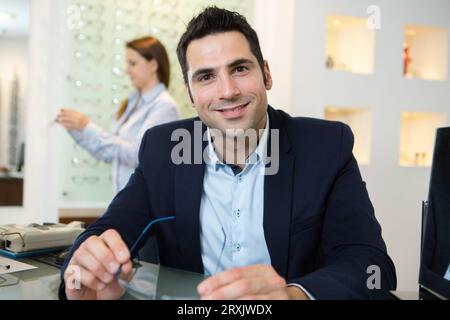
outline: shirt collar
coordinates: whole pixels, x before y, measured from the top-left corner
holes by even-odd
[[[155,86],[149,90],[143,93],[141,100],[138,107],[141,105],[146,105],[150,103],[164,91],[166,90],[166,86],[162,83],[159,83],[159,84]],[[139,96],[139,92],[135,91],[130,100],[130,102],[135,103]]]
[[[246,163],[248,163],[256,157],[256,161],[252,161],[253,165],[260,161],[266,164],[267,152],[268,134],[270,126],[269,121],[269,116],[266,112],[266,123],[265,128],[262,134],[257,147],[253,153],[247,159]],[[218,166],[225,165],[218,157],[215,151],[211,136],[209,127],[207,127],[207,137],[208,141],[207,154],[207,164],[215,166],[217,170]]]

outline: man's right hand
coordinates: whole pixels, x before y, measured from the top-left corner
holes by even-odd
[[[129,249],[117,231],[112,229],[106,231],[100,236],[92,236],[82,243],[80,247],[75,251],[65,271],[64,276],[66,290],[65,291],[68,299],[82,300],[111,300],[118,299],[123,295],[125,291],[119,284],[115,275],[121,265],[122,265],[120,277],[126,281],[130,280],[132,275],[132,264]]]

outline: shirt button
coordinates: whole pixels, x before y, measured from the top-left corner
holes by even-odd
[[[241,212],[239,208],[236,212],[236,217],[239,218],[240,218],[241,214]]]
[[[235,245],[236,251],[239,252],[241,251],[241,246],[239,243]]]

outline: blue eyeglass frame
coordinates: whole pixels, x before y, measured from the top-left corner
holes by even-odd
[[[160,218],[152,220],[144,229],[141,233],[137,240],[135,241],[131,247],[130,252],[132,256],[134,252],[142,239],[147,233],[152,226],[156,223],[171,220],[173,220],[177,217],[173,216],[169,216],[169,217]],[[118,279],[122,270],[122,266],[121,264],[115,274],[116,279]]]

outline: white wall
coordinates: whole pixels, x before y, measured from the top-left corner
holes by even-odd
[[[292,61],[294,58],[294,45],[295,41],[294,37],[295,15],[295,0],[284,0],[280,1],[268,0],[255,0],[255,16],[254,27],[258,34],[262,51],[265,59],[268,60],[274,82],[272,90],[269,93],[269,103],[275,106],[279,109],[289,112],[292,105],[291,97],[293,72],[292,67]]]
[[[28,77],[29,83],[26,100],[27,116],[25,126],[26,142],[25,159],[24,206],[19,208],[0,207],[0,224],[10,223],[51,222],[57,222],[57,217],[55,171],[55,162],[57,151],[53,146],[56,138],[49,125],[55,114],[55,107],[60,99],[59,94],[61,90],[60,75],[60,64],[65,62],[60,58],[62,41],[61,32],[64,25],[65,0],[31,0],[31,20],[29,46]]]
[[[421,201],[427,198],[430,168],[408,168],[399,166],[400,116],[402,111],[425,111],[450,112],[450,81],[439,81],[407,80],[402,77],[402,63],[401,56],[405,24],[420,24],[450,28],[450,2],[446,0],[425,1],[421,0],[343,0],[339,1],[325,0],[297,0],[295,11],[295,34],[292,85],[292,114],[317,117],[323,117],[324,107],[330,105],[368,107],[373,111],[372,157],[370,165],[360,167],[365,180],[390,253],[397,268],[398,290],[417,290],[418,275],[421,214]],[[373,75],[357,75],[326,70],[324,63],[327,15],[335,13],[344,15],[365,16],[368,5],[378,5],[381,10],[381,29],[375,33],[375,66]]]
[[[28,46],[28,39],[24,38],[11,39],[11,38],[0,38],[0,108],[0,166],[6,166],[8,163],[8,139],[9,109],[11,98],[11,88],[15,73],[17,74],[19,81],[20,88],[19,95],[21,111],[24,110],[25,103],[24,98],[26,97],[27,89],[26,85],[27,81]],[[25,124],[25,119],[23,116],[20,124],[24,126]]]

